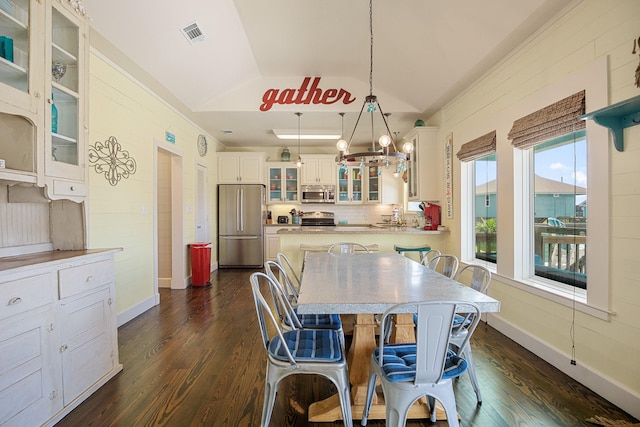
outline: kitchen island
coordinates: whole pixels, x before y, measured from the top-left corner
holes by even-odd
[[[370,225],[345,225],[314,227],[310,226],[281,228],[277,233],[280,238],[280,249],[290,260],[294,266],[300,271],[303,259],[304,249],[312,246],[320,249],[337,242],[357,242],[366,246],[377,245],[379,252],[395,252],[394,245],[411,246],[428,245],[435,249],[444,250],[441,238],[443,231],[426,231],[420,228]],[[418,254],[408,253],[409,257],[418,260]]]

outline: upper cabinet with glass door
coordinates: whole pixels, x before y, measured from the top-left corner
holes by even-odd
[[[86,195],[86,127],[87,113],[86,90],[87,86],[88,32],[87,21],[63,2],[51,1],[47,13],[48,28],[46,62],[51,67],[46,82],[48,105],[45,112],[45,174],[47,178],[47,191],[50,198],[76,198],[80,199]]]
[[[42,27],[42,15],[38,11],[35,0],[0,0],[0,92],[0,109],[4,112],[15,114],[21,112],[36,113],[38,101],[40,94],[35,80],[39,74],[37,70],[42,59],[33,54],[36,49],[37,35],[33,32]]]
[[[285,163],[278,163],[268,164],[268,186],[267,190],[268,198],[267,203],[271,204],[276,203],[299,203],[299,174],[300,170],[293,164],[289,162]]]

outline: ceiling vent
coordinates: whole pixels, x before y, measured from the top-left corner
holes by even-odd
[[[180,30],[186,38],[191,44],[204,40],[205,36],[200,27],[197,21],[193,21],[182,28]]]

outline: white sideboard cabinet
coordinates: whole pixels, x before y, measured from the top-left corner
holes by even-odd
[[[84,250],[80,251],[56,251],[0,259],[0,426],[28,425],[33,426],[52,426],[61,419],[122,369],[118,355],[117,328],[115,305],[114,254],[119,250]]]

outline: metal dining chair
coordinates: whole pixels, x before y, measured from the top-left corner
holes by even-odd
[[[284,253],[277,253],[276,255],[277,263],[281,266],[286,270],[298,293],[301,285],[301,280],[298,274],[294,268],[293,268],[292,264],[288,258]]]
[[[442,255],[440,251],[436,249],[432,249],[423,254],[420,261],[423,265],[427,266],[428,264],[434,257]]]
[[[268,277],[276,284],[272,290],[277,290],[282,294],[283,298],[282,304],[276,294],[272,294],[275,309],[281,322],[281,326],[285,330],[300,329],[327,329],[334,330],[339,334],[340,343],[344,350],[345,344],[345,337],[341,319],[339,314],[298,314],[296,310],[297,304],[297,294],[294,296],[284,289],[292,287],[291,281],[288,277],[286,270],[276,262],[270,260],[265,262],[265,270]]]
[[[432,258],[427,264],[426,266],[431,269],[437,271],[446,276],[452,279],[458,269],[459,261],[455,255],[446,254],[442,254]]]
[[[477,403],[482,403],[482,398],[476,376],[470,341],[465,339],[468,332],[466,328],[471,322],[470,315],[456,314],[454,317],[454,325],[450,340],[450,345],[467,359],[468,365],[468,372],[471,383],[477,398]],[[453,279],[462,283],[463,278],[471,274],[470,287],[479,292],[486,294],[488,290],[491,279],[491,272],[485,267],[478,265],[467,265],[458,271]]]
[[[469,302],[447,301],[430,301],[398,304],[387,310],[382,317],[382,328],[390,321],[394,313],[412,310],[417,312],[417,330],[415,343],[389,344],[380,339],[377,348],[373,351],[370,363],[370,374],[361,425],[366,425],[378,378],[381,382],[386,408],[386,426],[391,427],[401,427],[405,425],[409,409],[418,398],[427,396],[432,423],[436,421],[435,400],[440,401],[445,410],[449,425],[455,427],[459,426],[452,380],[460,376],[467,370],[468,362],[457,353],[448,348],[455,314],[460,311],[469,311],[473,313],[464,341],[469,340],[479,320],[480,309],[477,305]],[[463,341],[462,348],[467,344]]]
[[[327,252],[330,253],[348,254],[358,252],[364,252],[369,253],[370,251],[366,246],[359,243],[349,242],[341,242],[332,244],[329,248]]]
[[[270,420],[279,382],[285,377],[295,374],[316,374],[326,377],[336,386],[339,396],[344,424],[352,426],[351,406],[347,363],[337,332],[330,329],[295,329],[288,331],[283,331],[270,306],[264,296],[265,291],[278,294],[279,290],[275,281],[265,273],[257,272],[251,275],[250,280],[262,339],[267,356],[267,360],[265,380],[265,390],[261,426],[267,427]],[[274,335],[268,335],[268,328],[275,331]]]

